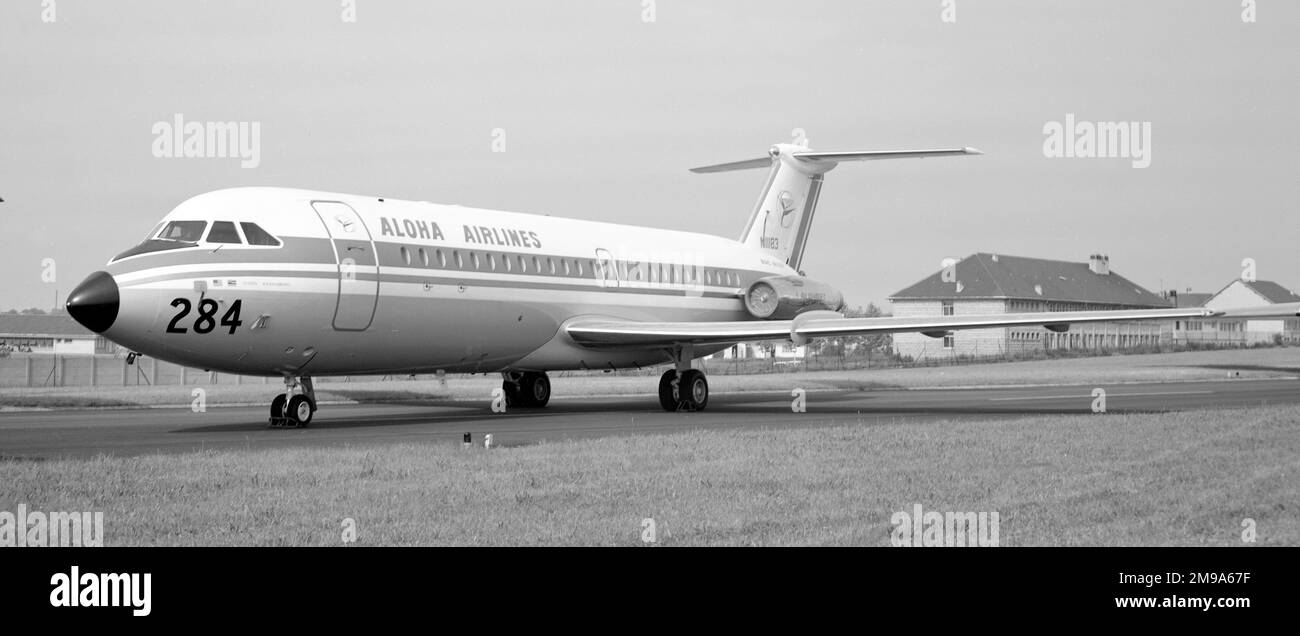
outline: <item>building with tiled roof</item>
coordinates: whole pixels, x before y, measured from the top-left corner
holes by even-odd
[[[1212,343],[1223,346],[1244,346],[1263,343],[1300,343],[1300,319],[1237,319],[1227,320],[1209,319],[1180,321],[1175,324],[1174,336],[1175,342],[1191,342]],[[1300,303],[1300,295],[1273,281],[1245,280],[1237,278],[1209,297],[1202,305],[1208,308],[1220,310],[1256,307],[1286,303]]]
[[[1183,292],[1169,291],[1171,303],[1175,308],[1186,308],[1203,307],[1206,301],[1213,297],[1214,293],[1191,292],[1189,287],[1189,291]]]
[[[117,346],[75,322],[68,314],[60,312],[49,314],[20,314],[0,313],[0,346],[10,353],[28,352],[67,355],[85,355],[113,353]]]
[[[979,315],[1032,312],[1168,308],[1173,303],[1111,270],[1108,256],[1095,254],[1086,263],[986,253],[976,253],[949,265],[891,296],[894,316]],[[894,352],[917,359],[965,356],[981,357],[1021,353],[1043,348],[1124,348],[1159,344],[1162,325],[1158,322],[1075,325],[1067,333],[1055,333],[1040,327],[1011,327],[953,332],[939,339],[920,334],[895,334]]]

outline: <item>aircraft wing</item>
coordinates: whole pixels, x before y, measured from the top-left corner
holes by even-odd
[[[1300,302],[1236,310],[1222,311],[1199,308],[1027,313],[953,316],[846,318],[836,312],[815,311],[800,315],[792,320],[709,322],[651,322],[595,318],[577,318],[565,326],[566,333],[576,344],[596,348],[637,348],[691,344],[705,345],[768,340],[789,340],[802,344],[812,338],[917,332],[940,338],[949,331],[1020,326],[1042,326],[1054,331],[1067,331],[1070,324],[1207,318],[1286,317],[1300,316]]]

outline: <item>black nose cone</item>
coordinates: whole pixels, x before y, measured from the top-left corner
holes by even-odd
[[[66,303],[66,309],[75,320],[87,328],[97,333],[102,333],[111,327],[117,316],[119,308],[119,289],[112,276],[106,272],[100,271],[94,273],[74,289]]]

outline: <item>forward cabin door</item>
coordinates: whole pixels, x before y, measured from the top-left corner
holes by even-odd
[[[349,206],[340,202],[316,201],[311,204],[330,234],[337,260],[339,281],[336,309],[333,318],[333,327],[337,330],[362,331],[370,326],[376,309],[379,289],[379,268],[374,242],[366,226],[359,215]]]
[[[616,267],[616,262],[609,250],[602,248],[597,248],[595,251],[596,256],[595,265],[596,269],[595,274],[600,285],[607,288],[619,288],[619,279]]]

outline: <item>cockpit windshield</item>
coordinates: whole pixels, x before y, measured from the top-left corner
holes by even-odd
[[[195,247],[201,244],[242,245],[264,247],[280,247],[282,242],[255,223],[244,221],[239,222],[223,220],[214,221],[192,220],[166,222],[158,226],[145,241],[115,257],[113,261],[137,255]]]
[[[247,239],[249,245],[266,246],[280,246],[280,241],[256,224],[249,222],[241,222],[240,225]]]
[[[207,242],[212,243],[238,244],[242,242],[233,222],[227,221],[216,221],[213,225],[212,229],[207,238]]]
[[[196,243],[201,239],[207,226],[207,221],[172,221],[166,225],[156,238],[162,240],[166,240]]]

